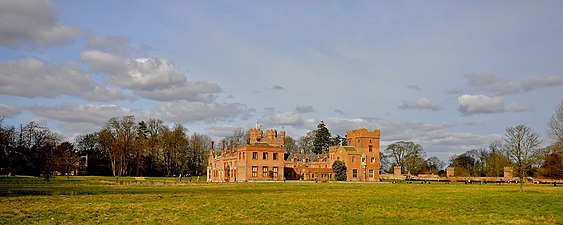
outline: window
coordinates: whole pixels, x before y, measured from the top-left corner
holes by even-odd
[[[278,160],[278,153],[273,153],[273,160]]]
[[[373,169],[369,169],[369,178],[374,178],[374,170]]]
[[[357,169],[353,169],[352,172],[352,176],[353,178],[357,178],[358,176],[358,170]]]
[[[252,152],[252,159],[256,160],[258,157],[258,153],[256,152]]]
[[[267,160],[268,158],[268,154],[269,153],[265,152],[263,154],[263,160]]]
[[[257,177],[257,169],[258,167],[257,166],[253,166],[252,169],[252,177]]]
[[[375,163],[375,157],[371,157],[371,161],[370,159],[371,163]]]
[[[361,158],[361,162],[364,163],[366,162],[366,160],[365,156],[362,156]]]
[[[353,164],[355,161],[355,156],[354,157],[353,155],[351,160]]]
[[[263,166],[263,172],[262,170],[263,174],[262,176],[264,177],[268,177],[268,167],[267,166]]]
[[[273,167],[273,177],[277,177],[278,175],[278,167]]]
[[[369,148],[369,152],[372,152],[373,151],[373,147],[374,146],[370,145],[367,147]],[[370,139],[370,141],[371,141],[371,140]]]

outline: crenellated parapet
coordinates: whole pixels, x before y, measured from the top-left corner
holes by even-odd
[[[347,139],[366,138],[374,138],[379,139],[380,137],[380,130],[369,131],[365,128],[361,128],[356,130],[351,130],[347,131],[346,135]]]
[[[260,143],[266,143],[275,146],[282,146],[284,145],[285,135],[285,131],[281,131],[279,132],[276,130],[270,129],[265,131],[265,136],[261,129],[257,128],[253,128],[249,129],[249,144]]]

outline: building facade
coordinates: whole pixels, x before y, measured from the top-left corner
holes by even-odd
[[[226,147],[223,141],[220,151],[212,149],[208,159],[207,180],[211,182],[230,182],[256,180],[283,180],[284,152],[285,131],[278,132],[275,130],[266,130],[265,137],[260,129],[250,129],[248,142],[244,145],[234,148],[232,142]]]
[[[347,168],[347,181],[379,181],[380,155],[380,130],[370,131],[363,129],[348,131],[346,135],[346,143],[330,147],[327,154],[305,154],[299,153],[288,155],[284,161],[284,146],[285,132],[278,132],[274,130],[266,130],[265,137],[260,129],[250,129],[248,142],[234,150],[231,142],[227,147],[223,141],[220,151],[212,149],[208,160],[207,179],[211,182],[225,182],[267,180],[335,180],[335,176],[332,170],[333,163],[338,160],[344,162]]]

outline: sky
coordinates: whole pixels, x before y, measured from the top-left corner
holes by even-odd
[[[290,137],[299,138],[323,121],[333,135],[345,135],[346,130],[362,128],[381,130],[381,151],[390,143],[403,140],[421,144],[428,156],[436,156],[445,161],[468,150],[487,147],[494,141],[502,139],[506,129],[523,123],[543,135],[543,145],[549,145],[546,123],[563,97],[563,1],[316,1],[88,1],[0,0],[0,112],[5,124],[18,125],[33,121],[61,133],[68,139],[101,129],[111,117],[134,115],[137,121],[158,118],[170,124],[183,123],[190,133],[205,133],[217,140],[229,135],[237,128],[253,128],[258,122],[263,129],[285,130]]]

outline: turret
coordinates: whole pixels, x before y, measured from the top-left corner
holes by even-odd
[[[262,138],[262,131],[258,128],[251,128],[249,131],[249,143],[251,144],[256,142],[260,142]]]
[[[277,131],[275,130],[266,130],[266,138],[269,139],[275,139],[277,135]]]

